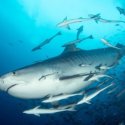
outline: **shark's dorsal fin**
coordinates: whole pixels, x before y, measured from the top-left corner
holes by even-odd
[[[66,21],[67,20],[67,16],[66,16],[63,21]]]
[[[33,109],[37,109],[40,108],[40,104],[39,106],[37,106]]]
[[[70,45],[65,46],[65,48],[62,54],[70,52],[78,51],[82,49],[77,48],[75,44],[72,44]]]

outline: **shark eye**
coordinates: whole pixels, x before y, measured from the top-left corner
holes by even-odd
[[[12,72],[13,75],[16,75],[16,72]]]

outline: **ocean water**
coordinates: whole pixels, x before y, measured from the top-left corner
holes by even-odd
[[[89,14],[96,14],[100,13],[103,19],[111,20],[120,20],[125,21],[125,12],[121,15],[116,7],[120,7],[125,9],[125,0],[60,0],[0,0],[0,66],[0,76],[7,73],[19,68],[30,65],[36,62],[41,61],[52,58],[62,53],[64,49],[63,45],[68,42],[76,39],[77,29],[81,26],[83,26],[83,31],[80,35],[80,38],[86,37],[92,35],[95,39],[89,39],[85,41],[78,44],[78,47],[84,50],[90,50],[108,47],[99,40],[103,38],[107,39],[114,46],[118,43],[125,45],[125,23],[119,22],[106,22],[108,23],[100,22],[97,23],[93,20],[89,21],[85,21],[78,23],[70,24],[71,29],[70,30],[65,27],[58,27],[57,24],[61,22],[66,16],[68,20],[72,19],[76,19],[80,17],[87,18]],[[39,117],[33,115],[29,115],[22,113],[23,111],[34,107],[40,105],[45,108],[49,108],[49,105],[44,104],[40,103],[40,99],[22,99],[14,97],[3,91],[0,91],[0,125],[125,125],[125,91],[124,93],[125,86],[125,57],[123,57],[116,66],[109,70],[109,72],[113,77],[116,89],[112,93],[108,94],[108,91],[104,91],[93,99],[92,98],[91,104],[84,104],[77,106],[77,110],[74,112],[64,112],[52,114],[44,114]],[[33,52],[32,49],[46,39],[51,37],[59,31],[63,34],[54,39],[48,44],[43,47],[39,50]],[[62,102],[65,104],[71,102],[75,102],[80,98],[71,98]]]

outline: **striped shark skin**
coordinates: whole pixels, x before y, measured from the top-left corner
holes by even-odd
[[[34,99],[46,97],[47,95],[52,96],[62,94],[69,94],[76,93],[83,90],[90,85],[94,81],[88,80],[90,79],[84,81],[84,79],[90,75],[90,73],[95,75],[98,74],[103,74],[109,69],[104,69],[102,70],[95,68],[100,65],[105,65],[108,67],[114,67],[118,62],[125,54],[125,46],[118,43],[117,47],[121,48],[119,49],[115,49],[110,47],[97,49],[89,50],[83,50],[78,48],[72,50],[70,47],[69,51],[65,48],[63,53],[56,57],[40,62],[15,70],[6,74],[3,74],[0,78],[0,90],[4,91],[13,96],[18,98],[29,99]],[[80,64],[84,64],[86,66],[81,66]]]

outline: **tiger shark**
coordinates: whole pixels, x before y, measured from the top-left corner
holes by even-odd
[[[53,96],[61,94],[69,94],[76,93],[82,91],[92,83],[94,81],[88,80],[83,80],[91,74],[89,73],[96,75],[103,74],[109,69],[103,69],[103,70],[95,68],[99,65],[105,65],[108,67],[114,66],[119,63],[118,62],[125,54],[125,46],[120,44],[115,45],[121,49],[117,49],[109,47],[102,48],[98,49],[88,50],[84,50],[76,47],[76,45],[69,47],[65,46],[64,51],[59,55],[50,59],[45,60],[34,64],[17,69],[10,72],[2,75],[1,77],[0,75],[0,90],[4,91],[13,96],[19,98],[28,99],[32,99],[43,98],[49,95],[49,96]],[[88,65],[89,63],[89,66],[80,66],[80,64]]]

